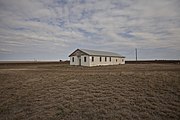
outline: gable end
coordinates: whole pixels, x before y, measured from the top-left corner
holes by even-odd
[[[69,55],[69,57],[74,56],[75,56],[88,55],[90,55],[85,52],[79,49],[76,50],[72,53]]]

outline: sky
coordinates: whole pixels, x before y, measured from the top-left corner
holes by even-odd
[[[147,59],[164,59],[180,59],[180,0],[0,0],[0,61],[9,60],[68,60],[68,55],[78,48],[107,51],[118,53],[126,57],[127,60],[131,60],[135,59],[135,47],[138,51],[138,59],[142,60]]]

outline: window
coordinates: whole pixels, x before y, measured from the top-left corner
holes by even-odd
[[[100,56],[100,61],[101,63],[102,59]]]
[[[72,62],[74,62],[74,57],[72,57]]]
[[[105,57],[105,63],[107,61],[107,57]]]
[[[92,57],[92,62],[94,62],[94,57]]]
[[[122,62],[124,62],[124,59],[122,59]]]
[[[110,63],[111,61],[111,56],[109,59]]]
[[[84,62],[86,62],[86,57],[84,57]]]
[[[117,63],[117,58],[116,61]]]

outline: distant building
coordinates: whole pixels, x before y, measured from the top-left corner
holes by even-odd
[[[72,53],[69,55],[70,59],[70,65],[74,65],[87,66],[91,66],[108,65],[112,65],[125,64],[125,57],[120,55],[116,53],[111,52],[99,51],[83,49],[78,49],[76,50]]]

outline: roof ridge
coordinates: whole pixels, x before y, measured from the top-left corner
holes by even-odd
[[[117,57],[125,57],[120,55],[120,54],[114,52],[104,51],[97,50],[83,49],[79,49],[79,50],[84,52],[88,54],[88,55],[92,55],[103,56],[111,56],[114,57],[112,56]]]
[[[116,52],[106,51],[102,50],[98,50],[86,49],[78,49],[81,50],[85,50],[94,51],[105,52],[114,53]],[[118,54],[117,52],[116,54]]]

